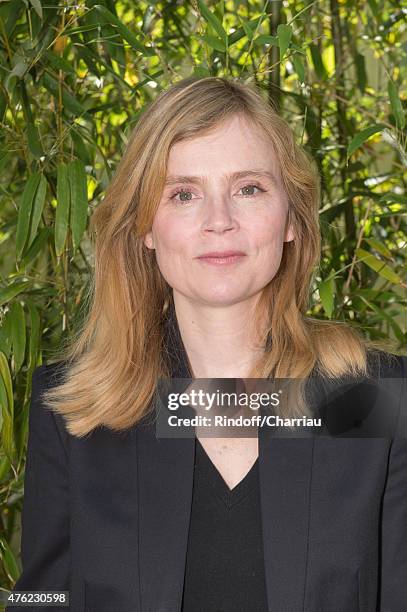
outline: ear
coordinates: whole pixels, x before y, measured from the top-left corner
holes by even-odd
[[[153,235],[151,231],[150,230],[143,238],[144,242],[147,247],[148,248],[153,249],[155,248],[154,243]]]

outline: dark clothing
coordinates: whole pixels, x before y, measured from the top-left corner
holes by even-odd
[[[69,590],[72,612],[180,612],[181,608],[192,503],[195,438],[157,438],[154,420],[144,421],[119,434],[100,426],[81,439],[68,434],[63,417],[44,408],[41,392],[61,380],[61,363],[39,366],[34,372],[29,421],[29,431],[22,524],[22,573],[14,590]],[[272,427],[260,427],[258,464],[265,579],[269,610],[280,612],[401,612],[407,606],[407,438],[363,438],[318,436],[299,438],[279,438]],[[397,401],[389,400],[387,409],[397,422],[406,417],[407,358],[381,353],[373,353],[370,362],[375,377],[402,379],[404,386]],[[173,377],[189,377],[186,355],[176,320],[169,323],[172,334],[167,337],[167,349],[174,367]],[[364,399],[351,393],[335,398],[335,412],[359,410]],[[43,612],[44,607],[9,607],[7,612]],[[320,380],[326,404],[329,400],[329,388]],[[314,397],[312,408],[319,408]]]
[[[231,491],[197,438],[191,517],[188,543],[182,612],[235,612],[239,611],[268,612],[265,581],[259,491],[258,458],[245,476]]]

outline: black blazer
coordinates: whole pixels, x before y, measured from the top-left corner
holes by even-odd
[[[193,484],[194,438],[156,438],[154,424],[141,423],[120,434],[101,427],[82,440],[69,435],[60,416],[44,409],[39,393],[58,380],[59,363],[39,367],[34,371],[22,522],[22,553],[23,571],[13,590],[70,590],[70,610],[77,612],[180,612]],[[267,596],[270,612],[401,612],[407,609],[407,439],[334,437],[320,436],[287,439],[275,437],[271,427],[259,429],[259,466]],[[171,349],[174,377],[189,377],[187,360],[177,324],[172,323],[167,341]],[[377,369],[378,376],[403,378],[404,391],[407,372],[407,357],[397,357],[393,367],[380,358]],[[405,396],[396,410],[406,411]],[[8,607],[8,611],[44,609]]]

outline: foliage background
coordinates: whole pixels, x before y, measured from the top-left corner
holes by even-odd
[[[345,320],[361,329],[367,337],[388,342],[389,351],[407,353],[406,311],[406,181],[407,5],[399,0],[281,0],[132,2],[127,0],[84,0],[61,2],[57,0],[8,0],[0,2],[0,369],[1,437],[0,460],[0,587],[10,590],[21,571],[20,530],[31,377],[35,366],[53,357],[76,324],[93,261],[86,231],[88,216],[103,196],[131,130],[145,106],[161,89],[188,75],[222,75],[255,81],[290,123],[298,139],[314,156],[321,172],[323,189],[320,214],[323,242],[321,266],[313,290],[310,315]]]

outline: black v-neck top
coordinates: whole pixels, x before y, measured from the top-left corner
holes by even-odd
[[[243,479],[231,491],[200,442],[196,438],[196,444],[192,506],[188,543],[182,608],[182,612],[268,612],[265,581],[259,490],[258,458]]]

